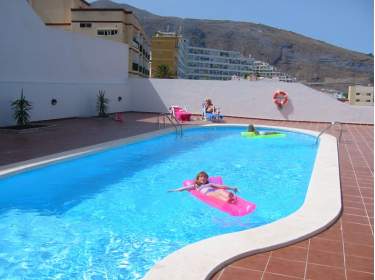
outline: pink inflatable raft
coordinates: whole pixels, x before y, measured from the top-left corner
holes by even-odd
[[[237,201],[234,203],[229,203],[206,195],[197,190],[191,190],[190,193],[197,198],[207,204],[229,214],[233,216],[243,216],[248,214],[254,211],[256,207],[256,205],[241,198],[237,196]],[[221,176],[216,177],[209,177],[209,182],[219,184],[224,184]],[[193,185],[195,180],[186,180],[183,182],[183,186]]]

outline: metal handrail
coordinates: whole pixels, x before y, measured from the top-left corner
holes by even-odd
[[[315,144],[317,144],[321,135],[336,124],[339,124],[340,126],[340,130],[339,139],[338,137],[339,141],[340,141],[342,133],[342,124],[339,122],[331,122],[328,126],[321,131],[320,132],[316,138]]]
[[[160,116],[163,117],[163,122],[164,128],[166,127],[166,123],[165,119],[167,118],[169,121],[174,127],[176,131],[176,135],[177,135],[179,131],[180,136],[184,135],[183,134],[183,129],[181,124],[176,118],[173,114],[169,113],[160,113],[158,116],[158,123],[159,129],[161,128],[160,117]]]
[[[169,113],[165,115],[171,123],[175,126],[176,130],[176,134],[177,134],[178,126],[180,129],[180,136],[184,135],[183,134],[183,129],[182,125],[174,115],[170,113]],[[173,123],[176,122],[176,124]]]

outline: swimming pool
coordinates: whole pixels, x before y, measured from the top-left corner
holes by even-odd
[[[25,279],[45,279],[53,277],[64,279],[86,278],[97,279],[139,279],[158,261],[173,251],[193,242],[216,235],[253,228],[272,222],[293,213],[303,204],[316,153],[315,138],[310,135],[288,132],[286,138],[264,139],[249,139],[238,136],[243,127],[209,127],[185,130],[183,139],[171,134],[156,137],[150,140],[113,148],[109,150],[3,178],[0,183],[0,278]],[[199,170],[205,170],[211,175],[222,175],[226,184],[238,186],[243,197],[257,204],[257,209],[253,214],[240,218],[231,217],[196,200],[187,193],[166,193],[167,189],[178,187],[183,180],[193,177]]]

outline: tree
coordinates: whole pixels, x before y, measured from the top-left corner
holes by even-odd
[[[173,74],[170,70],[168,65],[162,64],[157,67],[156,75],[154,75],[158,78],[173,78]]]

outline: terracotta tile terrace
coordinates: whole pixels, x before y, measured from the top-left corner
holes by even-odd
[[[234,262],[219,271],[212,279],[217,280],[263,280],[278,279],[282,280],[303,279],[363,280],[368,279],[374,279],[373,243],[374,207],[373,203],[374,179],[373,175],[374,167],[374,127],[369,125],[342,124],[342,133],[339,144],[339,155],[343,208],[342,216],[327,230],[296,244],[275,250],[257,254]],[[82,118],[47,121],[51,126],[34,132],[18,134],[0,132],[0,168],[5,165],[65,151],[153,131],[159,129],[156,114],[136,113],[125,113],[124,122],[117,122],[110,118],[105,119],[93,118]],[[226,117],[224,123],[252,123],[258,125],[270,125],[299,128],[319,131],[326,127],[327,123],[277,121]],[[328,131],[338,138],[341,133],[338,125]],[[202,121],[193,121],[185,124],[194,124],[203,123]]]

